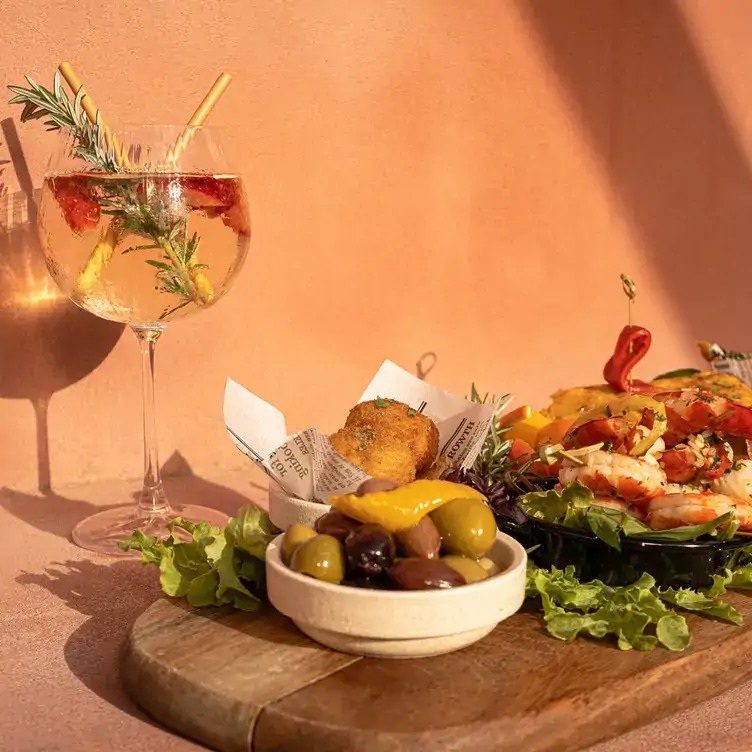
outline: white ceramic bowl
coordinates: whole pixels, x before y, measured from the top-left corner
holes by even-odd
[[[269,481],[269,502],[268,511],[271,522],[278,528],[283,531],[293,524],[303,524],[313,527],[317,519],[327,513],[331,508],[330,504],[302,500],[288,495],[274,480]]]
[[[294,572],[283,563],[280,555],[281,535],[269,545],[266,554],[267,596],[275,608],[293,620],[300,630],[319,643],[343,652],[381,658],[415,658],[444,654],[467,646],[483,638],[500,622],[516,612],[524,600],[527,556],[523,547],[509,535],[499,532],[489,556],[500,569],[500,573],[480,582],[446,590],[402,591],[371,590],[331,584]]]

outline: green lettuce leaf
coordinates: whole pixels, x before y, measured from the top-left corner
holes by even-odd
[[[671,650],[682,650],[689,645],[690,637],[686,619],[666,606],[660,596],[653,577],[645,572],[636,582],[627,586],[611,587],[597,580],[583,584],[577,580],[573,566],[562,571],[556,568],[548,570],[529,564],[527,576],[527,596],[540,598],[546,630],[556,639],[570,641],[583,634],[597,639],[612,635],[621,650],[652,650],[659,644]]]
[[[693,540],[701,536],[712,532],[732,518],[733,514],[731,511],[715,519],[700,525],[679,527],[671,529],[658,531],[648,530],[638,533],[632,533],[631,536],[637,538],[660,541],[660,540],[673,541],[686,541]]]
[[[165,545],[155,537],[146,535],[140,531],[136,530],[133,535],[118,543],[119,548],[126,552],[133,549],[140,551],[143,565],[154,564],[158,566],[161,559]]]
[[[586,519],[591,531],[608,545],[620,551],[620,530],[622,529],[624,513],[611,514],[612,510],[596,507],[591,507],[586,513]]]
[[[210,570],[192,580],[189,586],[186,594],[186,598],[189,604],[193,607],[201,607],[215,605],[219,605],[217,600],[216,593],[219,582],[219,577],[215,568]]]
[[[559,492],[552,490],[544,492],[530,492],[521,496],[518,502],[520,506],[527,515],[534,518],[554,523],[558,523],[562,521],[568,510],[568,503]]]
[[[247,506],[240,510],[237,516],[229,521],[225,529],[225,537],[227,542],[259,559],[264,559],[266,548],[273,538],[281,532],[273,526],[266,512],[252,506]]]
[[[725,586],[729,589],[752,589],[752,563],[724,570],[724,580]]]
[[[260,601],[258,594],[265,593],[265,569],[264,558],[267,545],[277,533],[266,514],[254,507],[244,507],[222,530],[203,522],[197,524],[179,517],[167,525],[171,535],[162,540],[135,531],[133,535],[119,543],[121,550],[140,550],[143,566],[153,564],[160,569],[160,583],[164,594],[175,597],[185,597],[191,606],[198,607],[229,604],[238,609],[253,611],[259,607]]]
[[[658,591],[661,599],[673,605],[685,610],[696,612],[702,615],[725,621],[737,625],[742,625],[743,617],[735,608],[716,597],[710,597],[705,593],[685,588],[665,588]],[[711,590],[718,590],[715,581]]]
[[[691,637],[687,623],[684,617],[674,612],[662,616],[657,622],[656,629],[657,638],[660,643],[670,650],[675,651],[681,651],[688,647],[691,641]]]
[[[664,379],[672,378],[683,377],[695,374],[701,372],[695,368],[684,368],[682,369],[678,369],[664,373],[654,377],[653,381]]]

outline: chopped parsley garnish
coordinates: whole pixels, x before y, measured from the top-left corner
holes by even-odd
[[[359,447],[359,451],[364,452],[362,451],[366,451],[367,447],[367,445],[365,444],[361,444]]]
[[[413,408],[408,408],[407,415],[409,416],[413,416],[417,414],[417,410]]]
[[[606,441],[603,446],[603,450],[609,452],[613,450],[613,442],[611,441]]]
[[[388,404],[388,400],[380,397],[378,395],[375,401],[375,406],[378,408],[386,408]]]
[[[661,422],[665,422],[667,419],[666,415],[660,413],[656,413],[655,412],[654,419]]]

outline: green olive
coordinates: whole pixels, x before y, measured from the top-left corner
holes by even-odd
[[[481,557],[477,562],[487,573],[488,576],[493,576],[497,574],[501,571],[498,565],[491,559],[487,557]]]
[[[316,536],[316,531],[309,527],[301,524],[292,524],[286,531],[283,537],[281,547],[281,556],[284,563],[289,566],[293,554],[298,546]]]
[[[318,534],[298,546],[293,553],[290,568],[295,571],[329,583],[338,584],[344,577],[345,571],[343,550],[340,541],[330,535]]]
[[[440,561],[462,575],[468,584],[488,578],[488,572],[477,562],[465,556],[448,555],[441,558]]]
[[[430,515],[441,536],[443,552],[477,559],[485,555],[493,546],[497,530],[494,516],[487,504],[479,499],[464,498],[452,500],[435,509]]]

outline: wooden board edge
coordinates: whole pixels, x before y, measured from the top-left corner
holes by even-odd
[[[585,694],[564,698],[541,711],[487,721],[480,720],[470,725],[425,731],[413,734],[341,727],[289,714],[284,710],[285,698],[266,706],[260,714],[254,728],[251,746],[254,752],[296,752],[307,747],[320,752],[418,752],[447,748],[457,752],[494,752],[502,748],[506,752],[575,752],[665,718],[714,697],[752,677],[752,662],[745,659],[752,650],[752,630],[732,637],[719,644],[686,655],[615,683],[595,702]],[[308,687],[288,696],[315,690]]]
[[[201,708],[199,712],[187,712],[171,700],[176,696],[183,698],[190,694],[197,694],[197,688],[175,672],[161,665],[149,655],[137,647],[130,633],[121,651],[121,679],[128,696],[148,715],[175,732],[200,742],[220,752],[248,752],[251,748],[254,727],[261,708],[255,708],[208,691],[201,689],[194,707]]]

